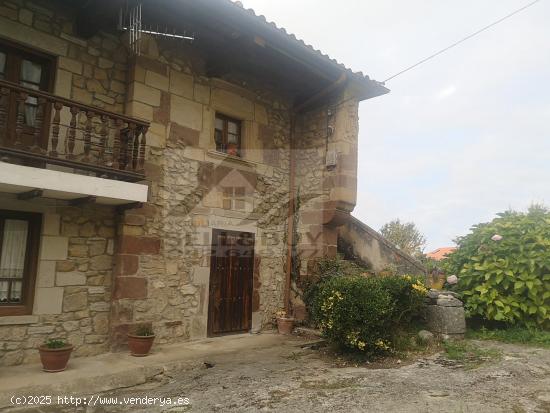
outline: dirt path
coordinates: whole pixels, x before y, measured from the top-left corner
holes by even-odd
[[[154,407],[140,408],[124,406],[106,406],[77,410],[70,408],[41,411],[134,412],[181,412],[186,411],[209,412],[254,412],[258,411],[301,412],[319,411],[336,412],[550,412],[550,350],[529,347],[483,342],[480,346],[497,348],[502,351],[502,358],[472,370],[468,370],[448,362],[441,355],[437,354],[398,368],[385,369],[349,368],[336,368],[316,350],[302,349],[303,340],[295,338],[278,347],[249,350],[243,354],[224,355],[197,361],[192,369],[184,371],[168,371],[154,382],[141,386],[118,391],[105,396],[132,397],[154,396],[188,397],[192,405],[184,407]]]

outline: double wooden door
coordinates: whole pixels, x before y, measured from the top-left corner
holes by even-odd
[[[208,335],[212,336],[232,333],[249,331],[251,327],[254,253],[254,234],[252,233],[214,229],[212,236],[212,248],[209,295],[208,330]]]

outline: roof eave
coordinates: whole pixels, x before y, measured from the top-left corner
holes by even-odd
[[[258,31],[258,35],[275,42],[280,47],[284,45],[287,53],[291,53],[295,59],[299,59],[306,65],[314,65],[318,67],[327,69],[336,74],[334,81],[344,72],[350,80],[353,80],[358,90],[358,95],[360,100],[365,100],[386,94],[390,92],[382,83],[372,79],[360,72],[354,72],[340,63],[319,51],[308,45],[294,35],[289,33],[283,28],[279,28],[273,23],[267,21],[263,15],[256,15],[252,9],[246,9],[237,5],[230,0],[226,0],[221,2],[230,10],[240,18],[249,22],[251,27]]]
[[[360,101],[370,99],[387,94],[391,91],[382,83],[375,80],[369,79],[364,77],[361,79],[356,79],[357,86],[358,92],[358,97]]]

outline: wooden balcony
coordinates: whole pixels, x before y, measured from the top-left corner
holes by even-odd
[[[143,180],[146,143],[146,134],[149,126],[147,122],[80,103],[37,90],[27,88],[11,82],[0,80],[0,161],[35,167],[66,170],[86,175],[132,182]]]

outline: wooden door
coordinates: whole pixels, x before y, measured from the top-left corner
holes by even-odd
[[[209,336],[248,331],[251,329],[254,249],[254,234],[242,232],[214,229],[212,236],[212,250],[209,295],[208,330]]]

